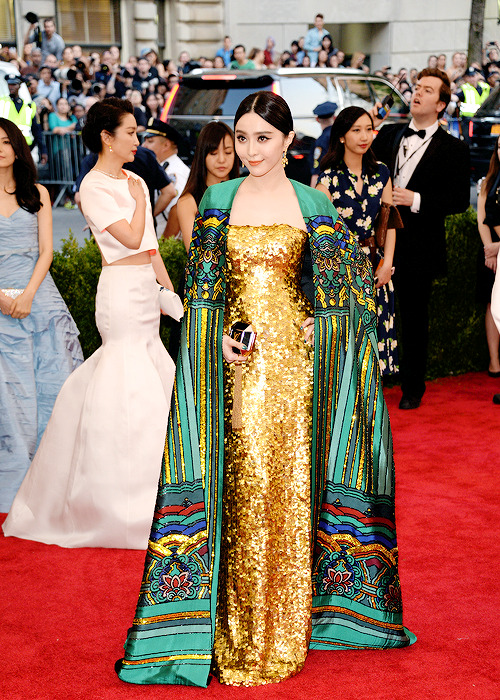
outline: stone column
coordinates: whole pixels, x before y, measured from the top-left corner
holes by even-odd
[[[181,50],[189,51],[191,58],[196,59],[201,56],[213,58],[217,49],[221,46],[224,34],[224,0],[176,0],[175,27],[173,34],[173,59],[176,60]]]
[[[133,4],[133,12],[135,47],[135,53],[138,57],[142,49],[147,48],[152,48],[156,51],[158,50],[157,43],[158,32],[156,20],[157,14],[157,8],[156,3],[152,0],[136,0]]]

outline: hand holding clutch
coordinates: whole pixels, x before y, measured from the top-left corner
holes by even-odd
[[[160,306],[162,313],[170,316],[179,322],[183,318],[184,312],[183,304],[179,296],[174,292],[160,285],[159,286],[159,294]]]

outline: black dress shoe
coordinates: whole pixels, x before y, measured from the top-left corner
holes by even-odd
[[[400,401],[399,405],[399,409],[408,410],[415,409],[420,406],[421,400],[417,398],[403,395]]]
[[[493,397],[493,403],[499,405],[500,405],[500,394],[495,394]]]
[[[488,376],[492,378],[500,378],[500,371],[495,372],[493,371],[488,370]]]

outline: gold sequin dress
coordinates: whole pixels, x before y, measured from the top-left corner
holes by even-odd
[[[307,654],[311,625],[310,465],[312,386],[312,352],[304,343],[300,323],[313,313],[300,287],[302,260],[308,233],[287,225],[229,226],[227,247],[229,268],[224,329],[240,319],[251,323],[257,334],[255,350],[243,368],[242,393],[242,430],[234,431],[231,426],[234,366],[225,366],[225,462],[221,562],[214,653],[214,672],[222,683],[249,686],[277,682],[293,675],[302,668]]]

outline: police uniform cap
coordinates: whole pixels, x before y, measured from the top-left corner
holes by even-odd
[[[148,122],[147,130],[143,133],[145,139],[151,136],[155,136],[160,135],[172,141],[177,145],[181,142],[182,138],[179,132],[173,127],[159,119],[151,118]]]
[[[13,74],[9,74],[5,76],[6,83],[9,84],[21,84],[22,80],[20,76]]]
[[[334,115],[337,109],[337,104],[329,101],[327,101],[316,106],[313,110],[313,114],[320,118],[326,118],[330,117]]]
[[[468,77],[474,76],[480,72],[475,68],[471,66],[465,71],[464,76],[470,76]]]

